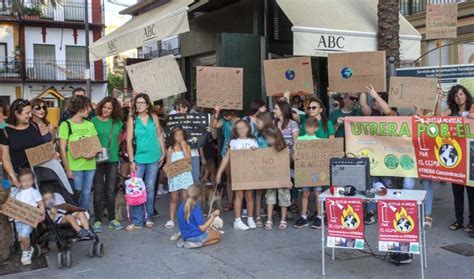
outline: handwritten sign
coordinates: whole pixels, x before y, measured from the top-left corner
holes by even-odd
[[[98,137],[96,136],[92,136],[76,141],[70,141],[69,144],[69,148],[74,159],[87,156],[91,154],[92,153],[97,153],[102,151],[102,147]]]
[[[12,197],[9,197],[2,207],[0,213],[15,219],[16,220],[24,223],[36,228],[38,224],[42,218],[43,212],[38,208],[32,206],[28,204],[22,202]]]
[[[192,171],[192,166],[188,159],[182,159],[166,164],[163,168],[168,178],[174,177],[178,175],[183,173]]]
[[[264,61],[264,71],[267,96],[271,96],[280,95],[288,91],[294,94],[306,95],[314,93],[311,60],[309,57],[294,57],[296,58],[276,59],[268,60]]]
[[[458,12],[457,3],[448,3],[446,4],[433,4],[427,6],[426,19],[426,40],[436,39],[440,39],[457,38],[457,24]]]
[[[163,57],[135,64],[126,66],[127,73],[135,91],[148,94],[151,100],[158,100],[182,93],[187,91],[183,78],[178,65],[173,55],[169,55]]]
[[[189,113],[187,114],[179,114],[169,115],[167,122],[166,130],[167,140],[167,145],[171,144],[170,143],[170,136],[173,129],[177,127],[180,127],[186,131],[187,137],[187,141],[191,148],[196,148],[204,146],[207,138],[207,130],[209,126],[208,115],[203,113]]]
[[[296,140],[294,148],[295,172],[295,187],[325,186],[330,184],[329,167],[330,159],[336,157],[340,157],[344,155],[343,148],[345,143],[341,137],[336,139],[326,139],[307,141]]]
[[[384,51],[377,51],[375,52],[359,52],[337,53],[329,53],[328,59],[329,88],[331,92],[350,93],[356,93],[367,92],[366,87],[370,84],[372,84],[377,92],[386,92],[386,60]]]
[[[261,189],[284,188],[288,188],[292,186],[290,175],[290,161],[288,149],[278,152],[273,148],[261,148],[263,149],[251,150],[230,150],[230,156],[232,179],[232,190],[246,190]]]
[[[199,107],[212,108],[219,106],[225,109],[231,109],[242,110],[243,106],[243,68],[208,67],[197,67],[197,74],[196,72],[197,79],[196,83],[197,91],[197,104]]]
[[[420,109],[434,110],[437,99],[437,79],[433,78],[423,78],[401,77],[390,77],[389,102],[389,106],[399,108],[413,108],[416,104]]]
[[[52,142],[49,142],[44,144],[31,148],[25,150],[30,166],[36,166],[51,160],[55,158],[56,152]]]

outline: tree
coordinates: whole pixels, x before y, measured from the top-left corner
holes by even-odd
[[[12,0],[12,12],[17,14],[21,18],[26,15],[37,15],[38,11],[42,12],[41,11],[42,6],[47,6],[49,5],[55,8],[57,7],[57,6],[62,4],[62,0],[38,0],[37,3],[32,6],[25,5],[25,0]]]
[[[387,58],[391,57],[395,57],[395,66],[398,67],[400,63],[400,44],[399,33],[400,29],[399,18],[399,0],[378,0],[378,50],[385,50]]]

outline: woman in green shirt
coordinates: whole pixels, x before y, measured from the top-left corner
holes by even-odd
[[[122,109],[116,98],[110,97],[106,97],[97,105],[96,112],[96,116],[92,118],[92,122],[96,128],[102,147],[108,149],[108,160],[97,165],[94,180],[94,188],[93,199],[95,218],[95,222],[93,228],[95,232],[102,233],[102,220],[104,205],[104,195],[105,197],[105,205],[107,209],[107,215],[109,222],[109,228],[116,229],[123,229],[123,225],[119,221],[115,219],[115,195],[116,179],[118,174],[119,148],[120,140],[123,128],[122,115]]]
[[[311,97],[305,100],[305,107],[306,115],[300,115],[293,113],[293,117],[296,121],[300,123],[300,136],[306,135],[306,129],[305,124],[307,118],[313,118],[318,120],[318,128],[315,135],[319,138],[334,138],[335,132],[334,128],[334,124],[327,118],[326,113],[326,109],[321,100],[315,97]]]

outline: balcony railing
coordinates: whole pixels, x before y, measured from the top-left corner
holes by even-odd
[[[54,8],[52,5],[43,5],[35,0],[26,0],[21,15],[24,20],[51,20],[58,21],[79,22],[83,22],[85,17],[84,4],[84,0],[64,0]],[[89,22],[92,23],[100,24],[104,23],[104,13],[103,8],[99,5],[92,5],[90,2],[89,7]],[[15,11],[12,4],[12,0],[0,0],[0,18],[2,16],[19,17],[18,11]]]
[[[21,79],[22,77],[21,73],[22,69],[22,62],[18,61],[13,58],[7,58],[6,60],[2,61],[0,61],[0,78],[1,80],[12,79]]]
[[[415,14],[426,10],[426,6],[430,4],[436,4],[455,3],[459,3],[466,2],[466,0],[400,0],[399,2],[400,12],[401,14],[406,16]]]

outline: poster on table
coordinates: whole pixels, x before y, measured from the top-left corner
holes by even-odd
[[[183,173],[192,171],[191,161],[185,158],[183,159],[177,160],[173,162],[167,163],[163,168],[168,178],[171,178]]]
[[[232,190],[249,190],[262,189],[285,188],[290,188],[292,185],[290,174],[290,159],[288,150],[285,150],[278,152],[273,148],[259,148],[261,149],[249,150],[230,150],[230,161],[232,177]]]
[[[26,155],[28,159],[30,166],[36,166],[44,163],[54,159],[56,155],[56,150],[55,150],[52,142],[49,142],[44,144],[31,148],[25,150]]]
[[[187,141],[191,148],[196,148],[204,146],[207,139],[207,132],[209,128],[209,118],[207,114],[203,113],[190,113],[186,114],[177,114],[169,115],[167,121],[166,132],[166,136],[167,147],[170,143],[170,136],[173,129],[179,127],[185,130],[187,137]]]
[[[325,139],[305,141],[299,140],[295,141],[294,148],[295,181],[295,186],[298,187],[323,186],[328,186],[330,182],[329,170],[330,158],[341,157],[344,155],[344,142],[342,138],[338,138],[336,139]]]
[[[127,66],[126,69],[134,90],[139,93],[147,93],[152,101],[166,98],[170,96],[176,95],[187,91],[183,78],[178,65],[173,55],[166,56],[139,63]]]
[[[329,53],[328,58],[329,89],[331,92],[350,93],[359,93],[367,91],[367,87],[371,84],[377,92],[386,92],[386,57],[384,51],[376,51],[372,52],[358,52],[336,53]]]
[[[337,248],[360,249],[364,249],[364,231],[363,208],[363,203],[361,198],[346,198],[328,197],[325,204],[326,212],[328,218],[327,223],[328,230],[327,245],[329,247]]]
[[[418,206],[416,201],[402,200],[382,200],[377,203],[379,216],[378,220],[379,240],[379,251],[410,253],[419,254],[420,250],[419,239]]]
[[[391,77],[390,80],[389,97],[389,101],[388,103],[390,107],[401,108],[414,108],[416,104],[420,109],[424,109],[434,111],[437,101],[437,84],[438,82],[436,78],[424,78],[402,77]]]
[[[39,208],[30,205],[22,202],[12,197],[9,197],[0,210],[0,213],[31,226],[35,228],[37,227],[38,223],[40,223],[44,214]]]
[[[267,94],[267,96],[276,96],[281,95],[288,91],[294,94],[305,95],[314,93],[312,70],[311,61],[310,57],[293,57],[295,58],[273,59],[264,61],[264,69],[265,83]]]
[[[378,176],[415,177],[465,185],[474,186],[474,157],[470,155],[474,150],[474,120],[462,117],[349,117],[345,119],[346,145],[346,153],[353,154],[357,157],[369,157],[371,175]]]
[[[426,40],[439,39],[457,38],[457,30],[458,10],[457,3],[445,3],[443,4],[431,4],[427,6],[426,11]]]
[[[214,108],[218,106],[224,109],[242,110],[243,106],[243,68],[211,67],[204,67],[198,66],[196,70],[197,105],[198,107],[209,108]]]

